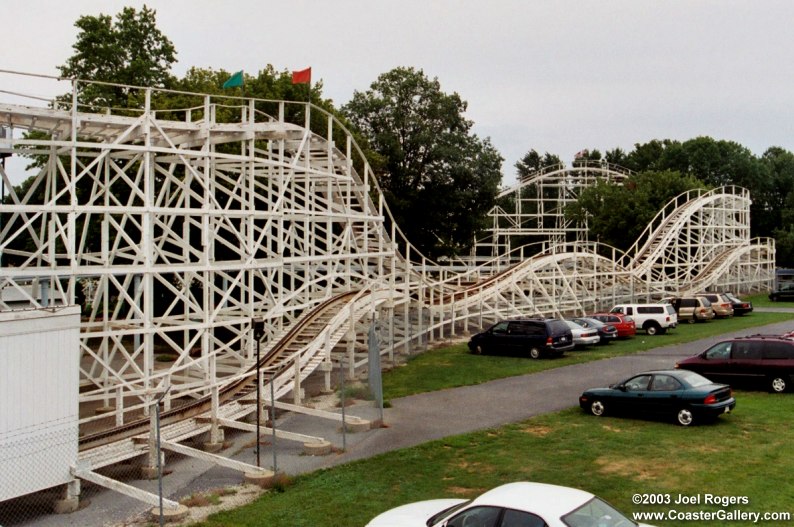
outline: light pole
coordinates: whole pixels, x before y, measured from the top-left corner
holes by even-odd
[[[253,334],[254,344],[256,352],[256,425],[256,463],[257,467],[261,468],[260,457],[260,446],[261,406],[262,402],[261,397],[261,373],[260,340],[264,332],[264,321],[252,320]]]

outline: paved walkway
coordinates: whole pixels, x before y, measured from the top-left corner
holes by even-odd
[[[756,333],[780,333],[794,329],[794,323],[787,322],[725,334],[677,346],[665,346],[637,354],[558,368],[538,373],[496,380],[482,384],[415,395],[392,400],[391,407],[384,410],[385,427],[359,433],[349,433],[343,438],[339,424],[304,415],[286,414],[277,420],[277,428],[324,438],[341,450],[344,442],[344,451],[326,456],[306,456],[300,443],[282,440],[276,442],[276,466],[279,471],[293,475],[333,466],[452,435],[495,427],[524,420],[536,415],[557,411],[578,405],[578,396],[586,388],[606,385],[643,370],[671,368],[677,359],[690,356],[725,338]],[[176,499],[201,491],[240,484],[241,473],[192,459],[182,459],[166,466],[173,471],[164,479],[164,491],[169,498]],[[33,525],[45,526],[122,524],[124,519],[149,510],[149,506],[113,492],[104,492],[92,499],[88,508],[68,515],[39,518]],[[256,462],[252,444],[253,434],[238,434],[232,437],[236,444],[225,453],[238,452],[232,458],[252,464]],[[347,408],[349,414],[372,420],[379,418],[379,410],[368,403]],[[273,469],[273,451],[268,444],[260,453],[261,466]],[[157,481],[140,481],[133,484],[157,493]],[[664,343],[665,335],[649,337],[639,334],[637,338],[652,338]]]

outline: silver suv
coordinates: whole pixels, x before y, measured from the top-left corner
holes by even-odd
[[[668,304],[617,304],[609,311],[612,313],[621,313],[632,317],[636,323],[636,327],[645,330],[648,335],[664,334],[669,329],[676,328],[678,320],[676,312],[672,305]]]
[[[707,298],[710,301],[715,317],[727,318],[734,315],[734,310],[733,303],[727,295],[718,293],[700,293],[695,296]]]
[[[673,297],[661,300],[662,302],[671,304],[674,308],[679,318],[677,319],[691,323],[698,321],[706,321],[715,318],[715,312],[709,299],[704,296],[695,296],[693,297]]]

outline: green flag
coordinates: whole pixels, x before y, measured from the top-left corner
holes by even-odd
[[[243,76],[243,72],[242,70],[235,73],[226,81],[224,83],[222,87],[224,89],[236,87],[243,86],[244,82]]]

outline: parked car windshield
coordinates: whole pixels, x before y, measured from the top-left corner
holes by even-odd
[[[602,527],[637,526],[637,524],[629,519],[610,505],[597,497],[595,497],[578,508],[565,515],[561,518],[564,523],[571,527],[590,527],[595,525]]]

